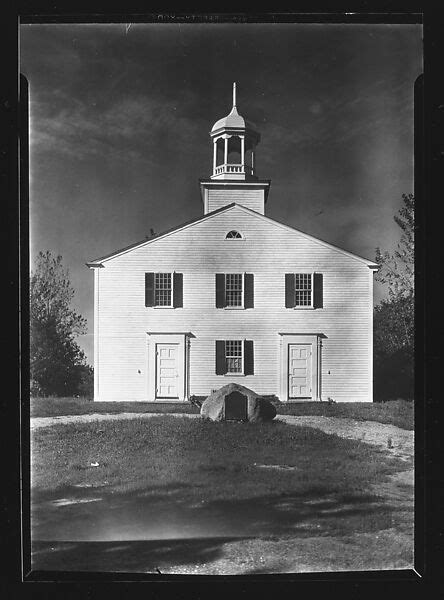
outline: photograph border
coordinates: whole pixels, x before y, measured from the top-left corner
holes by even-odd
[[[151,582],[232,581],[245,583],[310,582],[361,583],[382,582],[388,591],[387,583],[423,581],[435,571],[434,561],[438,555],[426,550],[432,541],[433,528],[430,521],[433,509],[430,492],[425,492],[427,482],[440,480],[431,475],[431,460],[437,439],[431,440],[432,431],[430,417],[436,409],[431,378],[439,371],[438,359],[443,355],[430,347],[433,342],[425,333],[439,312],[433,313],[431,302],[430,261],[437,238],[431,239],[430,232],[433,224],[431,187],[437,183],[433,176],[432,162],[442,143],[439,133],[431,128],[433,110],[437,101],[433,89],[439,63],[436,58],[436,35],[442,25],[433,22],[437,16],[424,11],[386,12],[380,10],[370,13],[356,12],[352,14],[336,13],[243,13],[193,13],[189,14],[171,11],[148,15],[139,13],[131,14],[94,9],[84,10],[80,14],[66,6],[56,11],[41,5],[30,10],[29,3],[18,14],[20,23],[43,23],[124,22],[126,18],[133,22],[286,22],[309,23],[315,22],[342,23],[419,23],[423,20],[424,56],[424,75],[418,78],[415,87],[415,219],[415,390],[416,394],[415,421],[415,570],[397,571],[360,571],[243,576],[141,575],[130,573],[32,572],[25,556],[29,548],[29,491],[30,487],[29,436],[29,291],[29,185],[27,151],[27,98],[26,85],[22,78],[19,107],[16,116],[17,129],[20,133],[20,143],[16,145],[20,167],[19,172],[20,182],[14,180],[15,166],[9,163],[7,171],[13,194],[9,199],[8,214],[14,223],[17,216],[20,229],[20,247],[14,254],[13,225],[9,232],[12,249],[11,268],[20,263],[20,279],[15,277],[16,289],[20,295],[21,322],[20,327],[20,345],[17,354],[20,359],[20,416],[11,396],[4,412],[6,421],[21,422],[21,461],[6,453],[10,462],[8,470],[8,492],[17,491],[9,474],[11,467],[16,466],[20,475],[23,496],[21,501],[20,528],[15,528],[15,535],[22,530],[23,546],[19,545],[24,582]],[[17,510],[13,495],[12,510],[8,508],[10,524],[16,522]],[[12,566],[16,552],[10,552],[8,574],[18,573]],[[13,135],[15,119],[11,119],[9,132]],[[20,208],[13,202],[20,192]],[[431,357],[438,370],[431,371]],[[6,539],[10,544],[14,533],[10,532]],[[443,96],[439,95],[439,103],[443,104]],[[10,31],[7,40],[15,37]]]

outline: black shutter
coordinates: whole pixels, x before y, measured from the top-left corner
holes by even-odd
[[[173,288],[173,305],[175,308],[179,307],[183,307],[183,274],[174,272],[173,277],[174,277]]]
[[[291,308],[295,307],[295,276],[292,272],[288,274],[285,274],[285,308]]]
[[[154,272],[145,273],[145,306],[154,306]]]
[[[314,288],[313,293],[313,306],[316,310],[316,308],[323,308],[323,274],[319,273],[314,273],[313,278],[313,284]]]
[[[245,288],[244,293],[244,308],[254,308],[254,275],[246,273],[244,277]]]
[[[225,308],[225,274],[216,274],[216,308]]]
[[[254,351],[253,340],[244,340],[244,375],[254,375]]]
[[[225,348],[225,340],[216,340],[216,375],[224,375],[227,371],[226,363]]]

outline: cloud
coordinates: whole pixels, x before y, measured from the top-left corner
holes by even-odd
[[[315,115],[319,115],[322,112],[323,108],[321,103],[319,102],[315,102],[309,106],[309,111]]]
[[[403,82],[391,85],[387,80],[382,79],[360,88],[358,95],[351,85],[338,89],[337,93],[330,95],[328,102],[312,101],[308,98],[305,104],[300,102],[293,112],[281,116],[278,112],[259,126],[262,135],[261,144],[261,163],[273,164],[280,152],[293,152],[319,148],[326,146],[334,147],[338,145],[352,147],[353,144],[360,144],[364,140],[376,140],[375,136],[384,137],[393,135],[397,137],[406,133],[413,133],[413,82]]]
[[[142,160],[145,164],[149,156],[152,163],[156,164],[156,150],[160,145],[174,152],[190,144],[198,131],[203,126],[198,119],[183,115],[172,102],[146,95],[131,97],[120,96],[103,108],[102,97],[99,103],[79,100],[60,91],[50,94],[45,93],[31,104],[31,119],[30,142],[33,153],[59,153],[72,157],[84,157],[101,155],[111,159],[126,160]]]

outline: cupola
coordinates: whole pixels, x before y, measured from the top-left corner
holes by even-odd
[[[260,140],[260,136],[254,124],[247,120],[238,113],[236,95],[236,83],[233,83],[233,104],[230,113],[215,123],[210,133],[213,145],[213,172],[211,179],[218,180],[231,179],[243,180],[258,179],[255,175],[255,149]]]
[[[215,211],[228,205],[235,204],[239,205],[264,215],[271,180],[260,180],[256,174],[256,147],[260,140],[260,135],[254,125],[239,114],[237,109],[236,94],[236,83],[233,83],[233,104],[230,113],[225,117],[216,121],[211,130],[210,135],[213,146],[213,167],[211,176],[200,180],[200,190],[205,214]]]

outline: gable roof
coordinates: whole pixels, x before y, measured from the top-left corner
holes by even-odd
[[[84,263],[90,268],[94,268],[103,267],[102,263],[134,249],[140,247],[147,245],[160,239],[213,217],[236,207],[237,208],[260,219],[265,220],[284,229],[297,233],[305,238],[357,260],[365,264],[372,269],[379,269],[379,264],[345,250],[288,225],[282,223],[278,221],[239,204],[235,203],[231,203],[227,205],[177,226],[155,235],[147,239],[137,242],[94,260]]]
[[[135,248],[144,245],[175,232],[205,220],[230,208],[235,206],[235,203],[231,203],[216,210],[198,217],[162,232],[144,240],[137,242],[99,258],[85,263],[89,267],[99,267],[101,262],[108,260]]]

